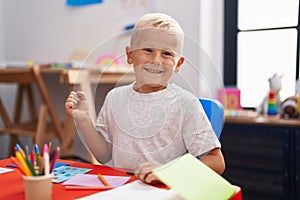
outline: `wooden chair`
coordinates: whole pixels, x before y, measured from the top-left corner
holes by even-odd
[[[62,142],[63,127],[60,122],[44,82],[41,76],[39,67],[34,67],[30,68],[0,68],[0,83],[11,84],[17,85],[17,95],[16,95],[13,119],[10,119],[9,113],[5,107],[2,96],[0,99],[0,115],[3,121],[4,127],[0,127],[0,134],[9,134],[11,137],[11,150],[10,154],[13,155],[13,147],[18,142],[18,136],[28,136],[32,137],[34,143],[41,147],[43,143],[56,137]],[[41,105],[38,106],[39,109],[38,114],[36,114],[34,98],[32,88],[35,84],[42,101]],[[24,120],[21,119],[24,103],[27,95],[27,99],[29,114],[29,120]],[[66,146],[65,141],[62,146]]]

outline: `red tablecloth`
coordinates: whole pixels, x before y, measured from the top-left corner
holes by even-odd
[[[23,182],[22,175],[18,169],[15,169],[14,172],[5,173],[0,175],[0,199],[11,200],[16,200],[25,199]],[[104,175],[126,176],[130,176],[132,178],[127,182],[131,182],[136,179],[133,176],[127,175],[125,171],[112,168],[107,166],[90,164],[73,161],[63,160],[57,160],[60,162],[64,162],[70,164],[70,166],[86,168],[92,169],[88,174],[95,174],[100,173]],[[53,183],[53,191],[52,200],[66,200],[78,198],[102,191],[98,189],[96,190],[66,190],[62,184]],[[229,200],[242,200],[241,188],[237,187],[237,193]],[[10,159],[0,160],[0,167],[7,167],[7,165],[12,163]],[[160,187],[166,187],[164,186],[157,186]]]
[[[0,174],[0,184],[1,188],[0,195],[0,199],[9,199],[14,200],[25,199],[23,182],[22,175],[18,169],[15,169],[14,172],[10,172],[5,174]],[[101,191],[99,190],[66,190],[62,184],[53,183],[53,188],[53,197],[52,195],[53,200],[57,199],[61,200],[61,199],[65,200],[77,198],[92,194]],[[111,175],[130,176],[125,173],[127,172],[122,171],[106,166],[96,165],[78,162],[65,160],[57,160],[60,162],[64,162],[76,167],[88,168],[93,169],[88,173],[93,174],[100,173],[104,175]],[[12,163],[10,159],[0,160],[0,167],[7,167],[7,165]],[[133,175],[132,177],[128,182],[134,181]]]

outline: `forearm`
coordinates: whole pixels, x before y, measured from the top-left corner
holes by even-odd
[[[90,118],[88,117],[83,120],[77,121],[76,122],[77,126],[82,134],[87,145],[89,149],[97,160],[102,163],[105,163],[111,160],[112,155],[111,150],[111,144],[106,142],[102,136],[102,135],[98,133],[94,127],[92,122]]]
[[[213,150],[205,156],[203,156],[200,160],[209,167],[216,172],[221,175],[224,172],[225,168],[225,163],[224,158],[220,149],[218,148]]]

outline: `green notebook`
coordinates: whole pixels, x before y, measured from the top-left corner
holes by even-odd
[[[236,187],[234,186],[221,176],[208,167],[206,165],[190,154],[185,155],[172,161],[160,167],[153,170],[153,173],[163,182],[168,186],[176,191],[183,199],[188,200],[225,200],[230,198],[236,191]]]

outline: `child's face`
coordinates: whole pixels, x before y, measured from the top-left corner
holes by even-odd
[[[184,57],[178,57],[175,53],[171,51],[153,48],[145,48],[136,50],[130,52],[128,48],[126,51],[128,63],[133,65],[135,72],[136,80],[136,84],[137,88],[142,88],[144,92],[152,92],[160,90],[165,88],[174,71],[178,72],[184,60]]]

